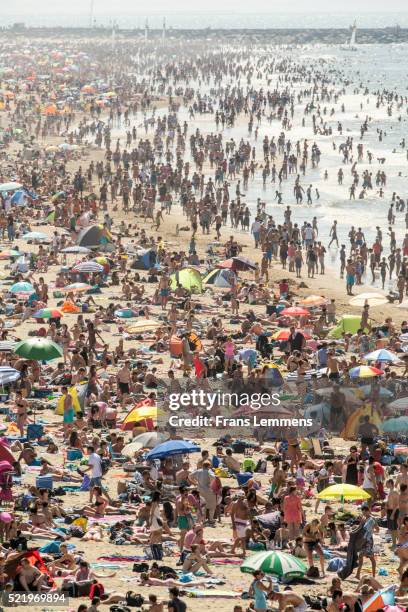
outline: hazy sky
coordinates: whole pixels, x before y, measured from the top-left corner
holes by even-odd
[[[274,0],[222,0],[207,0],[203,2],[195,0],[151,0],[147,3],[134,0],[94,0],[94,8],[95,18],[99,14],[119,15],[124,14],[142,14],[157,12],[168,14],[179,11],[205,11],[209,17],[212,11],[222,12],[232,10],[236,13],[241,12],[265,12],[269,13],[278,12],[299,12],[303,13],[312,11],[333,12],[349,12],[355,14],[363,12],[408,12],[408,0],[342,0],[290,0],[286,2]],[[58,15],[76,14],[81,15],[89,13],[90,0],[13,0],[9,2],[0,0],[0,15],[14,14],[29,15],[49,14]]]

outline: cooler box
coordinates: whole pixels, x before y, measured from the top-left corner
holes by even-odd
[[[170,337],[170,355],[175,358],[177,357],[181,357],[182,353],[182,339],[174,335]]]

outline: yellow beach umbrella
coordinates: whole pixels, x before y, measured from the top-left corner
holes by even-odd
[[[323,296],[315,295],[311,295],[300,300],[299,303],[304,306],[314,307],[315,306],[319,306],[327,303],[329,301]]]
[[[129,325],[125,330],[129,333],[140,333],[148,331],[154,331],[160,328],[163,324],[162,322],[151,319],[143,319]]]
[[[338,500],[342,502],[346,501],[367,500],[371,497],[366,491],[361,488],[357,486],[344,483],[333,485],[326,488],[317,495],[317,499],[328,500]]]

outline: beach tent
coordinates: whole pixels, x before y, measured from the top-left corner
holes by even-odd
[[[380,429],[381,428],[382,420],[379,413],[375,410],[373,412],[370,404],[366,404],[360,408],[353,412],[347,420],[344,428],[340,435],[342,438],[349,439],[353,439],[357,436],[359,427],[363,418],[368,415],[371,423],[375,425]]]
[[[263,375],[265,378],[266,383],[270,385],[275,387],[279,387],[284,384],[284,380],[279,368],[276,364],[272,363],[268,363],[264,372]]]
[[[136,254],[136,258],[132,261],[131,268],[141,270],[147,270],[151,268],[155,265],[157,261],[157,257],[155,252],[153,248],[149,249],[144,249],[138,250]]]
[[[210,285],[214,287],[230,289],[236,284],[236,277],[235,273],[231,270],[225,269],[214,269],[203,277],[202,282],[205,285]]]
[[[171,287],[174,291],[179,283],[183,287],[193,293],[202,293],[202,279],[199,271],[193,268],[185,268],[171,275]]]
[[[101,242],[103,227],[102,225],[91,225],[81,230],[77,238],[77,245],[84,247],[90,248],[95,247],[100,247],[102,243]]]
[[[131,408],[121,424],[121,429],[125,431],[132,430],[138,422],[149,431],[153,429],[157,421],[158,410],[153,400],[151,399],[146,399],[139,402]]]
[[[337,326],[330,331],[328,335],[329,337],[337,339],[341,338],[344,334],[348,333],[355,334],[360,328],[361,315],[351,315],[347,314],[342,316],[338,322]],[[369,331],[367,328],[365,331]]]
[[[76,387],[70,387],[67,392],[71,395],[73,408],[75,412],[76,413],[81,411],[81,408]],[[55,410],[55,414],[59,415],[63,415],[63,408],[64,400],[62,395],[58,400],[57,405]]]
[[[170,337],[170,343],[169,345],[171,357],[181,357],[182,353],[182,339],[175,335]],[[195,332],[191,332],[188,336],[191,351],[202,350],[202,343],[201,341]]]

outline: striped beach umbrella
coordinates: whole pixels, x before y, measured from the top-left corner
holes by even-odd
[[[273,550],[274,551],[263,551],[255,554],[245,559],[240,568],[241,572],[246,573],[253,574],[254,571],[259,570],[263,571],[264,573],[284,578],[301,578],[306,574],[307,568],[301,559],[287,553]]]
[[[2,385],[11,383],[16,381],[20,378],[21,374],[20,371],[16,370],[16,369],[9,366],[4,366],[0,367],[0,384]]]
[[[76,245],[68,247],[62,249],[61,253],[83,254],[87,254],[91,251],[87,247],[83,247]]]
[[[381,370],[372,366],[366,366],[358,366],[349,370],[349,376],[352,378],[370,378],[384,374],[385,373]]]
[[[13,351],[17,343],[18,342],[10,341],[6,341],[8,340],[4,341],[0,341],[0,352],[9,352]]]
[[[379,349],[365,355],[364,358],[366,361],[381,362],[396,362],[400,361],[399,356],[394,353],[386,349]]]
[[[59,309],[53,308],[42,308],[34,313],[32,316],[35,318],[39,319],[60,318],[64,315],[63,314]]]
[[[73,272],[86,273],[98,273],[103,272],[104,268],[102,265],[94,261],[85,261],[87,262],[82,262],[76,265],[72,269]]]
[[[363,608],[363,612],[375,612],[381,609],[386,609],[386,606],[393,606],[395,602],[395,593],[396,585],[391,585],[382,589],[381,589],[374,594],[364,603]]]

